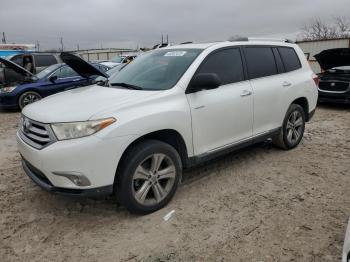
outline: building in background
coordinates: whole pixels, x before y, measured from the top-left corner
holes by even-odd
[[[318,63],[314,57],[317,54],[324,50],[338,48],[350,48],[350,38],[341,38],[337,39],[317,40],[298,41],[296,43],[298,44],[305,54],[311,66],[311,67],[315,73],[320,73],[321,69]]]
[[[5,57],[17,54],[24,53],[29,53],[35,51],[35,45],[33,44],[0,44],[0,57]]]

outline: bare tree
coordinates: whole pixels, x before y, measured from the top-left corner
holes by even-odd
[[[350,22],[349,18],[345,17],[335,17],[331,23],[326,23],[319,18],[315,18],[308,23],[302,27],[302,31],[300,37],[304,40],[313,40],[332,39],[337,38],[350,37]]]

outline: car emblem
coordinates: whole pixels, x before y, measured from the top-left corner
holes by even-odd
[[[331,83],[331,87],[334,87],[335,85],[335,83]]]
[[[26,117],[23,122],[23,130],[26,134],[28,132],[30,127],[31,127],[31,123],[30,122]]]

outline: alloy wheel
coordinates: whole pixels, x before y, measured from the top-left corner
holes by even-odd
[[[136,169],[133,175],[132,182],[132,192],[135,199],[140,204],[148,206],[156,204],[160,202],[167,197],[173,187],[175,181],[176,175],[176,170],[175,166],[173,162],[169,157],[164,154],[160,153],[156,153],[149,156],[141,162],[141,163]]]
[[[302,116],[300,112],[296,110],[290,114],[290,115],[288,119],[286,130],[287,132],[287,139],[289,143],[293,144],[297,143],[297,142],[301,136],[303,131],[303,127],[304,121]]]
[[[33,94],[30,94],[26,95],[23,99],[23,107],[27,105],[35,102],[40,100],[40,99],[37,95]]]

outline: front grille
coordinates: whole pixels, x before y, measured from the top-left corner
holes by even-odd
[[[37,149],[41,149],[51,144],[56,141],[56,139],[51,129],[50,125],[41,123],[30,119],[26,117],[23,116],[20,123],[19,132],[22,139],[28,144]]]
[[[348,90],[350,85],[350,82],[336,81],[320,81],[319,85],[319,89],[322,90],[330,92],[344,92]]]

